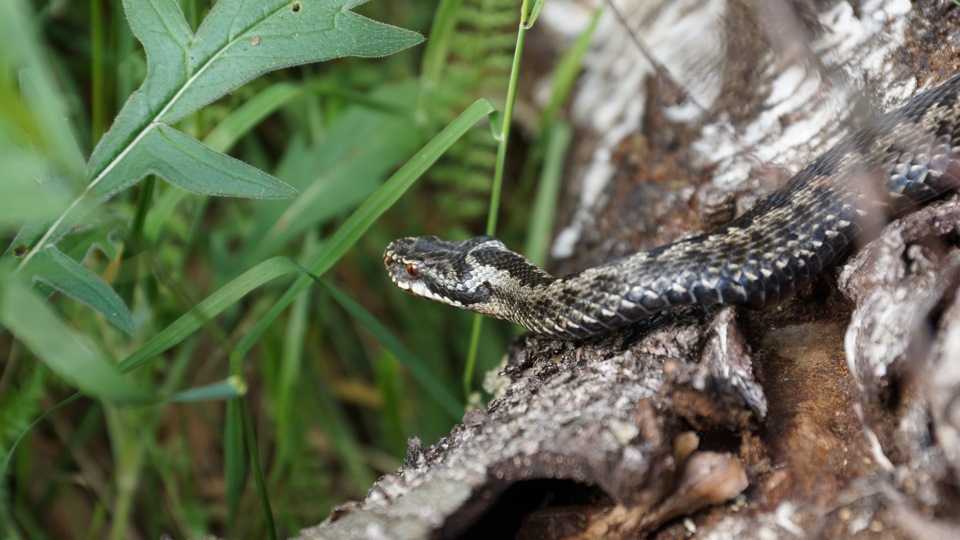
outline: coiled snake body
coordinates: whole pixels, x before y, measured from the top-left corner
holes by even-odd
[[[587,337],[627,325],[677,305],[741,304],[755,309],[781,301],[812,276],[836,263],[864,229],[960,187],[960,72],[941,85],[914,97],[901,107],[882,115],[829,150],[789,180],[784,188],[768,196],[743,215],[710,232],[616,260],[558,279],[506,248],[500,241],[490,236],[450,242],[433,237],[402,238],[389,244],[383,258],[393,282],[412,294],[517,323],[536,333],[564,338]]]

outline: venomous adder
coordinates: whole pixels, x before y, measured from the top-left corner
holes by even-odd
[[[837,263],[863,230],[960,187],[960,72],[941,85],[919,94],[899,108],[882,115],[820,156],[786,183],[782,189],[764,198],[746,213],[711,232],[635,254],[557,279],[489,236],[447,242],[434,237],[401,238],[391,243],[383,256],[392,281],[409,293],[521,324],[536,333],[563,338],[582,338],[606,332],[648,317],[670,307],[691,304],[740,304],[757,309],[780,301],[817,273]]]

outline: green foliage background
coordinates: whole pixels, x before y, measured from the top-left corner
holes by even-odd
[[[0,51],[0,232],[9,246],[0,263],[0,458],[0,538],[197,537],[207,534],[244,538],[288,536],[324,518],[334,504],[363,497],[375,478],[400,466],[409,436],[430,444],[448,431],[478,394],[465,368],[472,316],[407,296],[390,284],[382,267],[382,249],[394,237],[422,234],[460,237],[481,231],[499,146],[484,118],[495,108],[502,110],[514,61],[518,4],[486,0],[390,0],[360,5],[344,0],[288,2],[193,1],[59,2],[12,0],[0,6],[0,28],[11,45]],[[522,178],[504,183],[519,209],[538,196],[533,218],[522,213],[499,232],[509,243],[543,247],[550,230],[559,166],[569,134],[555,104],[543,119]],[[505,325],[485,324],[481,335],[476,374],[495,366],[513,330]],[[553,99],[560,104],[575,79],[569,66]],[[538,179],[540,156],[546,156],[548,176]],[[582,46],[565,63],[578,67]]]

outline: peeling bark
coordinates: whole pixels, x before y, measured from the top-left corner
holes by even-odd
[[[499,394],[486,411],[473,411],[444,438],[425,450],[413,440],[403,469],[376,482],[364,501],[341,506],[324,523],[302,532],[302,538],[635,538],[823,537],[934,538],[960,537],[960,299],[959,201],[952,198],[895,221],[857,252],[839,272],[823,275],[777,308],[761,312],[693,307],[666,313],[617,334],[571,343],[524,336],[513,342]],[[788,17],[780,4],[679,0],[668,3],[635,3],[626,13],[634,35],[641,36],[705,113],[657,79],[620,24],[607,12],[572,115],[581,124],[555,253],[555,268],[567,272],[703,230],[742,211],[866,118],[957,70],[960,12],[948,2],[797,1]]]

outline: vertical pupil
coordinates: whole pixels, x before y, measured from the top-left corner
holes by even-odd
[[[417,266],[411,263],[407,263],[409,264],[406,264],[406,269],[408,273],[411,277],[417,277],[419,273],[419,270]]]

